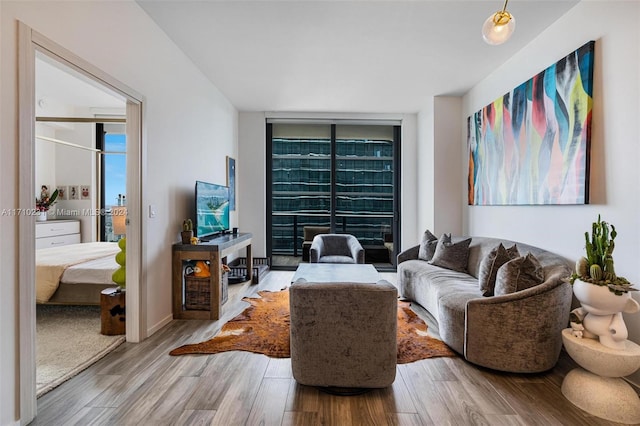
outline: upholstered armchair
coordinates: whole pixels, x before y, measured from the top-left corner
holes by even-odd
[[[348,234],[321,234],[314,237],[310,250],[310,263],[347,263],[364,264],[365,260],[365,253],[363,248],[355,236]]]
[[[350,392],[357,393],[356,389],[384,388],[392,384],[396,376],[397,352],[397,289],[384,279],[374,283],[310,283],[301,278],[290,286],[290,343],[292,372],[295,379],[300,384],[320,387],[330,392],[345,394]]]

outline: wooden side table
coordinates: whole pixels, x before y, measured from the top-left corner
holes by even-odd
[[[101,291],[100,299],[101,305],[101,334],[106,335],[121,335],[126,333],[125,310],[126,310],[125,301],[126,292],[122,291],[118,291],[118,288],[109,288]]]

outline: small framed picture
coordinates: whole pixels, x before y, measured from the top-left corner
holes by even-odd
[[[67,186],[57,186],[56,188],[58,192],[58,196],[57,199],[60,200],[67,200]]]
[[[80,188],[80,199],[85,200],[90,199],[90,186],[88,185],[82,185]]]
[[[77,185],[73,185],[68,187],[68,199],[71,200],[79,200],[80,198],[80,187]]]

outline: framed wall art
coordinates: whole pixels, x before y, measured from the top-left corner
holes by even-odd
[[[469,155],[468,205],[534,205],[589,204],[589,159],[591,131],[594,50],[595,41],[590,41],[538,74],[469,117],[467,139]]]
[[[236,164],[235,159],[227,156],[227,185],[229,188],[229,207],[230,211],[236,211]]]
[[[80,186],[78,185],[72,185],[68,186],[68,199],[71,200],[79,200],[80,198]]]
[[[66,184],[65,186],[58,185],[56,188],[58,191],[58,200],[67,200],[67,188]]]

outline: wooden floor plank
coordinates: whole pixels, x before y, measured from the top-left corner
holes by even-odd
[[[322,425],[319,418],[319,414],[316,412],[285,412],[283,417],[282,426],[318,426]]]
[[[180,413],[180,417],[178,418],[174,424],[174,426],[203,426],[211,424],[215,415],[215,411],[209,410],[185,410]]]
[[[186,410],[217,410],[220,405],[222,400],[248,359],[247,353],[227,352],[211,356],[208,364],[195,386],[193,391],[185,407]]]
[[[285,407],[289,390],[290,379],[286,378],[265,378],[262,382],[247,420],[246,425],[255,425],[272,426],[280,425],[283,419]]]
[[[286,411],[293,412],[308,412],[319,413],[320,407],[320,393],[316,388],[299,384],[295,380],[291,380],[287,401],[285,408]]]
[[[382,398],[386,413],[402,413],[417,414],[417,410],[412,401],[411,395],[401,374],[397,371],[396,379],[392,385],[388,388],[377,390],[383,397]]]
[[[390,426],[422,426],[423,424],[418,414],[414,413],[387,413],[385,417],[386,424]]]
[[[264,374],[268,364],[268,358],[264,355],[249,353],[245,353],[248,355],[247,360],[242,368],[236,371],[236,374],[223,396],[213,421],[211,425],[221,425],[225,426],[240,425],[244,425],[247,419],[254,402],[260,386],[264,379]],[[286,401],[286,393],[284,397]]]
[[[267,369],[265,373],[265,378],[287,378],[289,379],[293,377],[292,372],[291,362],[289,358],[270,358],[269,363]]]

